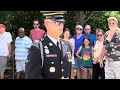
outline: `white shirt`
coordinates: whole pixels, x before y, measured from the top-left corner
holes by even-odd
[[[11,43],[12,41],[12,37],[10,33],[8,32],[4,32],[6,33],[0,34],[0,56],[8,56],[9,52],[8,47],[8,43]]]
[[[59,48],[60,46],[60,40],[59,39],[57,40],[52,37],[51,36],[47,34],[47,35],[56,46],[57,46],[57,42],[59,42]]]
[[[94,57],[99,57],[101,55],[103,47],[103,42],[101,42],[98,40],[97,40],[93,49],[94,51]]]

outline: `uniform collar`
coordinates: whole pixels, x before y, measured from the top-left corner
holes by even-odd
[[[60,42],[60,39],[57,40],[52,37],[51,36],[47,34],[47,35],[54,44],[57,45],[57,41]]]

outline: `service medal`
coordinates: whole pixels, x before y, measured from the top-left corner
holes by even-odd
[[[45,49],[45,53],[48,54],[50,53],[49,49]]]

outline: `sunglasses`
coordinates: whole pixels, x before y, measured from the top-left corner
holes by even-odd
[[[59,26],[60,24],[64,24],[64,22],[60,22],[54,21],[52,22],[47,22],[49,23],[53,23]]]
[[[84,29],[76,28],[76,30],[78,30],[82,31]]]
[[[98,36],[98,37],[103,35],[101,34],[96,36]]]

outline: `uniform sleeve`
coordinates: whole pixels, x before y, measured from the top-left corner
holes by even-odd
[[[40,51],[37,47],[32,45],[29,52],[28,57],[27,56],[28,62],[26,64],[25,71],[25,75],[26,79],[41,79],[41,58]]]
[[[10,33],[8,31],[7,39],[7,43],[11,43],[12,41],[12,37]]]

